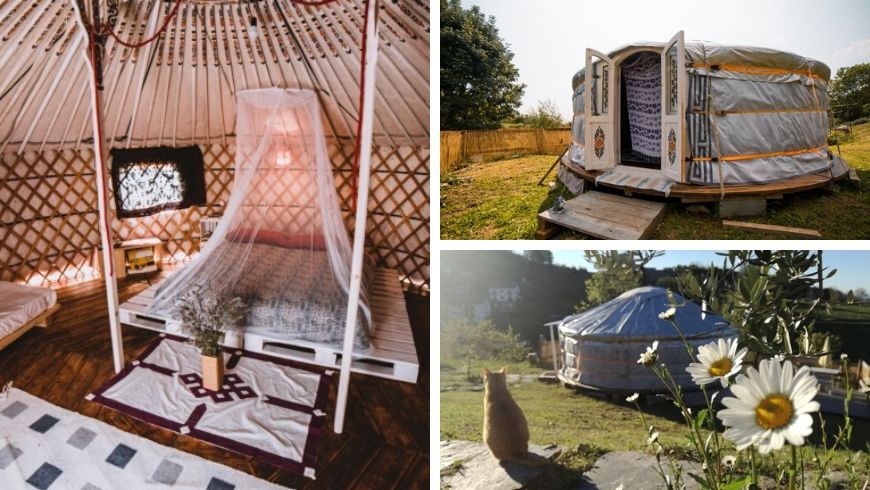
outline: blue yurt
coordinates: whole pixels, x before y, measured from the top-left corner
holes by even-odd
[[[661,380],[649,369],[637,363],[641,353],[654,341],[658,341],[659,364],[664,363],[674,378],[687,390],[695,386],[685,368],[691,362],[682,340],[671,322],[658,317],[671,307],[666,289],[657,287],[640,287],[626,292],[611,301],[564,319],[558,327],[562,356],[562,364],[558,376],[563,382],[583,387],[612,391],[637,392],[655,392],[665,390]],[[721,316],[703,313],[700,306],[673,293],[677,305],[675,320],[696,353],[698,347],[721,337],[735,337],[736,333]]]

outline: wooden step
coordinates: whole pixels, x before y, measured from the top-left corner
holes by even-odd
[[[370,346],[367,350],[354,352],[351,368],[352,372],[412,383],[416,383],[419,371],[418,357],[398,272],[394,269],[378,268],[374,272],[369,298],[373,327],[370,337]],[[341,347],[302,340],[289,340],[276,336],[246,332],[244,346],[246,350],[336,369],[341,366]],[[119,306],[121,323],[141,328],[184,336],[179,323],[174,320],[154,315],[147,311],[157,291],[158,284],[154,284]]]
[[[663,217],[666,205],[662,203],[599,192],[590,191],[566,202],[562,213],[556,213],[551,210],[547,210],[539,214],[539,228],[537,234],[538,239],[550,238],[559,231],[559,227],[566,228],[598,238],[633,240],[649,238]]]

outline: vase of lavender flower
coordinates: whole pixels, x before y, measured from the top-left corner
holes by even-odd
[[[203,385],[206,389],[214,391],[220,390],[223,378],[224,365],[221,348],[226,332],[238,326],[244,318],[247,306],[243,299],[237,296],[219,295],[208,292],[203,293],[191,290],[177,301],[177,310],[181,318],[182,329],[201,353]]]

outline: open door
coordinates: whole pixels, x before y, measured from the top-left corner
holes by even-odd
[[[667,44],[661,54],[662,85],[662,94],[661,169],[663,174],[674,181],[683,182],[684,154],[685,106],[688,83],[685,67],[685,56],[684,31],[679,31]]]
[[[585,140],[585,169],[590,170],[611,168],[615,166],[615,146],[616,140],[614,132],[615,125],[612,104],[614,97],[614,72],[612,60],[602,53],[591,49],[586,49],[585,85],[585,110],[587,117]]]

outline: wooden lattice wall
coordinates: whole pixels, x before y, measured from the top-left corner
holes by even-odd
[[[28,152],[19,157],[13,153],[3,153],[0,170],[0,280],[23,282],[35,285],[44,285],[98,277],[98,272],[92,268],[92,261],[99,239],[96,183],[91,151],[64,151]]]
[[[69,151],[26,152],[20,157],[12,153],[3,155],[0,179],[0,280],[15,281],[48,286],[98,277],[97,247],[99,243],[97,201],[92,151]],[[374,151],[368,226],[368,250],[382,265],[399,269],[403,273],[408,288],[427,292],[429,280],[429,149],[417,147],[376,147]],[[199,219],[219,212],[228,200],[233,178],[233,146],[220,145],[203,146],[207,192],[207,206],[164,212],[148,217],[112,220],[113,236],[118,240],[155,236],[163,240],[165,245],[164,259],[172,263],[186,260],[199,251]],[[332,144],[330,148],[339,193],[348,226],[354,221],[351,206],[352,146]],[[114,216],[114,201],[110,199],[110,208]]]

